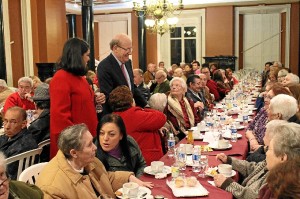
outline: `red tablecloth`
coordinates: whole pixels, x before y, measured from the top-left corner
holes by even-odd
[[[226,150],[222,150],[207,152],[208,156],[209,166],[212,167],[216,166],[221,163],[215,159],[218,153],[224,153],[228,155],[232,155],[236,158],[241,159],[245,159],[248,152],[247,138],[246,140],[245,135],[245,129],[237,132],[242,134],[242,138],[237,141],[236,143],[231,142],[233,148]],[[140,179],[144,181],[149,181],[154,183],[154,187],[152,190],[152,196],[158,195],[162,195],[166,198],[177,198],[173,194],[171,190],[166,183],[166,180],[171,180],[171,175],[164,179],[155,179],[153,175],[144,174]],[[212,181],[214,179],[211,177],[207,177],[203,178],[197,177],[202,186],[204,186],[208,191],[210,195],[200,198],[220,199],[218,198],[225,199],[229,199],[233,198],[232,194],[221,189],[213,186],[208,183],[208,180]],[[166,155],[161,158],[165,165],[170,166],[174,163],[175,159],[169,157]],[[191,167],[187,167],[185,172],[186,176],[197,176],[198,174],[193,173]],[[209,144],[199,141],[195,141],[194,144],[197,145],[205,145]],[[182,143],[186,143],[186,139],[182,139],[178,144]],[[237,181],[238,179],[238,173],[233,179]],[[187,197],[191,199],[198,197]]]

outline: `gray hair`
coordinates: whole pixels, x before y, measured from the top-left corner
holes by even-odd
[[[273,120],[269,122],[266,125],[266,132],[265,136],[267,135],[270,140],[272,139],[277,132],[277,131],[274,130],[279,126],[283,124],[285,124],[288,122],[285,120]]]
[[[121,41],[125,38],[127,38],[131,40],[128,35],[127,35],[123,33],[115,35],[113,39],[110,41],[109,46],[110,44],[110,49],[113,50],[113,48],[115,45],[119,46],[121,45]]]
[[[187,90],[187,84],[186,83],[182,78],[178,77],[173,77],[172,81],[171,79],[169,86],[170,85],[171,88],[172,86],[174,81],[179,81],[182,87],[186,92]]]
[[[5,80],[1,79],[0,80],[0,86],[7,88],[7,84]]]
[[[289,73],[287,69],[281,69],[278,73],[278,75],[276,76],[280,77],[284,77]]]
[[[6,171],[7,163],[5,154],[1,151],[0,152],[0,167],[1,165],[4,169],[4,171]]]
[[[167,96],[163,93],[156,93],[152,95],[149,100],[149,104],[152,109],[158,110],[162,112],[163,112],[166,106],[167,102]]]
[[[18,81],[18,85],[22,82],[29,83],[32,88],[33,86],[33,80],[29,77],[21,77]]]
[[[274,61],[273,65],[277,65],[277,67],[282,67],[282,63],[279,61]]]
[[[144,73],[142,69],[133,69],[133,72],[137,71],[140,75],[143,75]]]
[[[290,122],[292,123],[288,123],[277,126],[278,127],[274,129],[275,133],[274,137],[273,138],[273,148],[274,154],[278,157],[282,156],[287,155],[288,160],[297,159],[299,159],[300,149],[300,125],[295,123]]]
[[[163,69],[160,69],[155,73],[159,75],[159,74],[163,75],[164,78],[167,78],[167,74],[165,73]]]
[[[292,73],[287,73],[289,74],[285,75],[290,77],[290,81],[292,81],[289,83],[299,83],[299,76],[296,75]]]
[[[280,94],[271,99],[270,103],[269,108],[273,114],[281,113],[280,114],[282,115],[282,120],[287,120],[293,116],[298,112],[298,104],[297,100],[293,97],[285,94]]]
[[[82,148],[84,144],[83,142],[82,144],[82,137],[85,132],[89,131],[86,125],[84,124],[79,124],[71,126],[70,126],[66,128],[61,132],[59,137],[58,140],[58,148],[60,149],[67,159],[71,159],[72,156],[71,156],[70,152],[72,149],[80,151]]]

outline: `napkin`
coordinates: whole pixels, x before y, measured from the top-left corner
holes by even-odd
[[[195,187],[190,187],[186,186],[178,188],[175,185],[174,181],[168,181],[167,179],[166,183],[171,189],[175,197],[190,197],[203,196],[207,196],[209,192],[197,181],[197,183]]]
[[[209,181],[207,182],[213,186],[216,186],[214,182],[215,181]]]
[[[205,132],[203,140],[203,142],[213,143],[215,141],[213,136],[212,132]]]

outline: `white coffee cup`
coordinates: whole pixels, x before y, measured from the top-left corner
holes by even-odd
[[[229,177],[227,176],[231,176],[232,172],[232,166],[228,164],[219,164],[218,167],[218,171],[220,174],[224,174],[222,175]]]
[[[139,190],[139,185],[136,183],[132,182],[128,182],[128,183],[123,184],[123,198],[137,198]]]
[[[164,162],[160,161],[154,161],[152,162],[151,163],[151,170],[154,174],[158,173],[162,173],[164,165]]]

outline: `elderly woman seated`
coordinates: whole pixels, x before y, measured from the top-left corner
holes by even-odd
[[[1,152],[0,153],[0,177],[1,181],[0,188],[0,198],[3,199],[18,199],[16,198],[25,199],[42,199],[43,197],[43,193],[37,186],[28,184],[27,183],[11,180],[10,180],[6,170],[6,159],[5,155]]]
[[[98,126],[97,135],[97,140],[95,144],[97,147],[96,157],[98,157],[104,165],[107,171],[130,171],[134,172],[137,177],[141,176],[145,167],[146,167],[146,163],[139,147],[135,140],[130,136],[127,135],[125,125],[122,119],[119,115],[113,114],[108,114],[103,116]]]
[[[239,171],[244,177],[244,181],[240,184],[234,181],[230,178],[226,178],[223,174],[218,174],[214,176],[214,180],[217,187],[220,187],[225,190],[232,193],[235,198],[242,199],[256,199],[258,195],[260,189],[265,186],[266,182],[266,178],[268,175],[268,171],[272,170],[275,166],[281,163],[288,161],[292,161],[295,159],[299,159],[300,137],[300,125],[293,123],[282,123],[274,120],[267,124],[267,131],[271,132],[275,135],[270,141],[270,143],[266,143],[266,160],[262,162],[258,163],[251,163],[244,160],[238,160],[234,158],[229,157],[224,154],[218,154],[217,158],[223,163],[231,164],[233,169]]]
[[[299,158],[276,165],[274,168],[271,169],[267,178],[267,183],[260,191],[258,199],[272,199],[276,198],[283,199],[288,199],[300,198],[300,160]],[[295,150],[300,150],[299,148]]]
[[[93,143],[93,138],[86,125],[84,124],[79,124],[77,125],[71,126],[63,130],[60,134],[58,141],[59,150],[55,157],[49,162],[41,172],[36,183],[44,193],[44,198],[68,198],[76,199],[85,198],[96,199],[100,196],[106,194],[114,198],[115,196],[114,192],[121,188],[123,184],[129,181],[135,182],[143,186],[153,187],[151,183],[142,182],[134,176],[132,172],[121,171],[111,172],[107,172],[104,166],[95,156],[97,147]]]
[[[170,86],[171,90],[169,95],[168,96],[167,101],[167,105],[165,109],[165,112],[167,116],[167,118],[172,124],[176,131],[175,134],[180,140],[184,138],[186,135],[185,136],[185,131],[194,126],[201,121],[197,114],[196,110],[195,110],[193,101],[192,101],[185,97],[185,93],[187,92],[187,86],[184,80],[180,78],[176,77],[174,77],[170,82]]]
[[[109,103],[114,113],[121,116],[125,124],[127,133],[135,139],[139,146],[141,150],[147,164],[148,166],[153,161],[159,160],[163,155],[162,146],[160,137],[159,130],[166,122],[166,116],[161,112],[156,110],[148,109],[143,109],[139,107],[134,106],[133,96],[131,92],[127,86],[119,86],[113,90],[110,94],[109,99]]]
[[[268,120],[268,117],[267,110],[269,107],[270,100],[274,97],[279,94],[284,94],[291,95],[291,94],[288,89],[284,88],[282,85],[278,84],[274,84],[272,87],[266,86],[267,91],[264,97],[264,106],[258,113],[251,123],[250,123],[246,132],[246,136],[248,139],[251,151],[254,151],[260,147],[263,143],[263,139],[265,131],[265,126]]]

